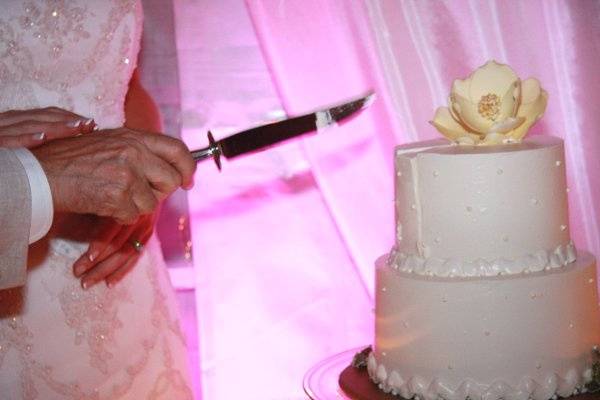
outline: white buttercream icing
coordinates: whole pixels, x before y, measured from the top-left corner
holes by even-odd
[[[441,398],[447,400],[481,399],[490,400],[508,399],[519,400],[548,400],[556,396],[567,397],[585,391],[584,384],[591,380],[591,368],[580,371],[575,368],[570,368],[563,376],[551,371],[538,371],[539,378],[523,377],[520,382],[513,386],[501,380],[494,381],[490,384],[479,384],[472,379],[466,378],[458,386],[454,387],[440,378],[434,378],[427,380],[419,376],[403,377],[395,370],[388,371],[383,363],[378,363],[372,352],[368,357],[367,368],[370,377],[384,392],[402,396],[407,399],[417,397],[427,400],[437,400]]]
[[[486,277],[458,277],[454,278],[418,275],[390,268],[383,256],[376,262],[376,288],[386,287],[386,292],[376,291],[375,343],[372,355],[366,361],[372,378],[383,390],[408,398],[458,400],[534,399],[546,400],[556,396],[567,396],[583,389],[583,385],[591,379],[592,351],[594,344],[600,342],[600,323],[598,315],[594,257],[582,250],[577,260],[562,268],[510,275]],[[457,276],[461,271],[455,266]]]
[[[418,254],[409,254],[401,252],[395,246],[390,253],[386,264],[390,267],[404,272],[410,272],[421,275],[446,277],[451,276],[462,277],[493,276],[505,274],[516,274],[540,271],[563,267],[575,261],[577,252],[573,242],[563,245],[559,245],[551,250],[543,250],[514,259],[503,258],[492,260],[478,259],[474,261],[464,261],[452,258],[444,259],[424,256],[425,252],[421,249],[426,247],[421,244]]]
[[[568,218],[567,195],[560,188],[566,187],[564,161],[557,169],[556,160],[564,160],[563,141],[557,138],[536,136],[511,146],[474,147],[452,146],[443,141],[432,141],[398,146],[395,153],[395,169],[404,173],[396,179],[395,203],[396,226],[402,225],[402,235],[396,237],[395,249],[409,257],[412,253],[421,257],[409,262],[410,268],[421,268],[427,258],[438,264],[450,261],[458,267],[470,270],[485,270],[473,275],[489,275],[502,270],[503,264],[527,262],[533,270],[547,266],[557,267],[573,261],[572,257],[553,255],[555,250],[561,251],[569,249],[570,235],[566,222]],[[548,262],[531,261],[541,249],[548,255]],[[466,259],[477,265],[463,265]],[[516,266],[508,266],[512,272]],[[518,267],[516,273],[523,272]]]

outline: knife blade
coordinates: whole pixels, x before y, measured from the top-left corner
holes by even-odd
[[[343,104],[310,113],[242,131],[217,141],[214,140],[212,133],[208,132],[209,147],[192,151],[191,153],[196,162],[212,157],[220,171],[221,168],[221,156],[230,159],[243,155],[263,150],[282,142],[304,134],[313,133],[345,120],[369,106],[374,99],[374,93],[370,93],[365,96]]]

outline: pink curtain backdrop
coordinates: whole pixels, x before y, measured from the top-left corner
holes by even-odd
[[[372,336],[373,261],[392,246],[394,228],[392,155],[393,145],[439,136],[428,123],[436,107],[444,104],[453,78],[463,77],[489,59],[510,64],[522,78],[536,76],[551,96],[545,117],[535,126],[533,134],[551,134],[564,138],[567,152],[572,232],[576,245],[600,255],[600,160],[600,1],[410,1],[258,0],[182,1],[174,1],[180,69],[183,135],[190,146],[204,145],[206,129],[219,136],[286,115],[294,115],[376,90],[378,98],[371,108],[350,123],[260,154],[225,164],[221,174],[208,162],[199,167],[196,186],[189,196],[195,264],[195,283],[202,393],[203,399],[302,399],[302,376],[309,367],[330,354],[370,343]]]

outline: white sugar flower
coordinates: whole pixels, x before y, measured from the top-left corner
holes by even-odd
[[[532,77],[522,82],[509,66],[490,61],[475,71],[465,80],[454,80],[447,107],[439,107],[436,111],[432,124],[447,138],[460,144],[494,144],[518,142],[523,138],[529,129],[544,113],[547,102],[547,93],[542,89],[538,80]]]

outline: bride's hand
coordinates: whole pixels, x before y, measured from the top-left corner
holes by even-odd
[[[70,136],[74,136],[91,132],[95,129],[96,125],[93,119],[84,117],[62,109],[54,107],[47,107],[49,108],[25,110],[11,110],[0,113],[0,147],[25,147],[30,148],[38,146],[50,140]]]
[[[103,279],[110,288],[119,281],[133,268],[140,256],[144,248],[136,248],[135,243],[137,242],[143,246],[151,236],[153,231],[157,212],[141,216],[136,224],[130,225],[120,225],[110,218],[101,218],[97,235],[90,243],[88,250],[73,264],[73,271],[76,277],[80,278],[82,286],[85,290]]]

